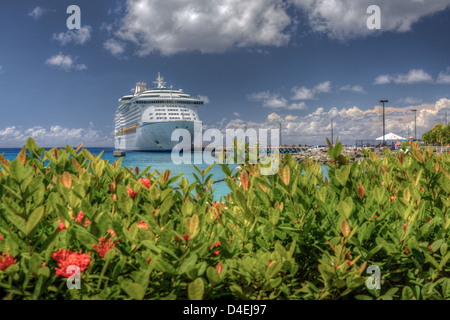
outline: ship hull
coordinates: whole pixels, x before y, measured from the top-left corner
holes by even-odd
[[[182,140],[177,136],[175,137],[176,141],[172,141],[172,133],[177,129],[184,129],[188,131],[191,140],[189,145],[192,145],[194,138],[194,124],[200,121],[185,121],[182,120],[178,121],[160,122],[146,123],[141,125],[137,128],[135,133],[131,133],[117,136],[115,138],[115,149],[134,151],[161,151],[168,152],[173,150]]]

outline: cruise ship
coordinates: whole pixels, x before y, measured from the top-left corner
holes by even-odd
[[[185,129],[189,131],[192,140],[191,145],[194,138],[194,125],[197,129],[201,123],[198,116],[197,107],[203,105],[204,101],[200,99],[193,98],[188,94],[184,93],[182,89],[175,90],[171,87],[167,87],[163,77],[162,78],[159,72],[156,81],[152,81],[157,87],[148,89],[146,83],[142,82],[137,83],[135,89],[132,89],[132,94],[124,96],[118,100],[119,104],[115,114],[115,149],[120,150],[149,151],[170,151],[181,141],[171,141],[172,132],[177,129]]]

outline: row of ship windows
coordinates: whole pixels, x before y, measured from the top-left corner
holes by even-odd
[[[168,100],[149,100],[147,101],[135,101],[135,103],[140,104],[148,104],[159,103],[176,104],[192,104],[199,105],[204,103],[201,101],[186,101]]]
[[[188,113],[156,113],[155,115],[158,116],[168,116],[166,115],[178,116],[182,115],[183,116],[190,116],[191,114],[187,112]],[[153,116],[154,114],[152,113],[150,113],[149,116]]]
[[[166,117],[156,117],[156,120],[167,120],[168,118]],[[170,118],[168,119],[175,120],[180,120],[183,118],[178,117],[168,117]],[[192,120],[192,118],[188,117],[190,118],[186,118],[186,117],[182,119],[185,120]],[[152,120],[155,118],[151,117],[150,120]]]

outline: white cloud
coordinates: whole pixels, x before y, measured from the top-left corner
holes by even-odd
[[[267,91],[262,92],[254,93],[247,96],[248,100],[262,102],[262,106],[265,108],[277,109],[298,110],[303,110],[308,108],[304,102],[296,103],[291,103],[285,98],[281,96],[277,93],[271,93]]]
[[[319,144],[325,144],[327,137],[331,138],[331,118],[333,118],[333,128],[334,138],[338,138],[345,144],[355,144],[355,140],[370,139],[376,139],[382,135],[382,106],[376,106],[367,110],[363,110],[356,106],[341,109],[333,108],[327,111],[322,107],[318,108],[304,117],[289,115],[283,118],[278,113],[271,113],[264,122],[248,122],[231,120],[225,127],[230,128],[238,128],[244,125],[248,128],[259,129],[257,128],[278,129],[279,123],[282,122],[283,144],[308,144],[312,145]],[[439,115],[442,115],[444,110],[450,110],[450,99],[441,99],[433,104],[423,104],[414,106],[417,111],[417,136],[419,137],[433,127]],[[410,135],[414,128],[414,113],[410,112],[411,107],[386,107],[386,133],[392,132],[406,137],[409,126]]]
[[[197,99],[202,100],[203,100],[204,104],[209,104],[210,102],[210,98],[209,100],[208,96],[205,96],[199,95],[198,94]]]
[[[262,92],[254,93],[248,95],[247,99],[254,101],[260,101],[263,103],[263,107],[272,108],[283,108],[287,107],[288,103],[288,101],[287,100],[276,93],[271,93],[267,91]]]
[[[124,53],[126,45],[122,42],[119,41],[115,39],[107,39],[103,44],[104,48],[109,51],[112,55],[118,57],[122,55]]]
[[[42,8],[38,6],[37,6],[30,12],[27,14],[36,20],[38,20],[41,16],[50,11],[49,9]]]
[[[92,147],[96,146],[101,147],[113,146],[113,135],[109,132],[106,134],[97,129],[96,130],[92,124],[87,128],[67,128],[57,125],[52,126],[49,128],[45,128],[41,126],[36,126],[29,128],[24,128],[20,126],[11,126],[4,129],[0,129],[0,147],[20,147],[25,145],[27,139],[30,137],[34,138],[39,146],[52,147],[59,147],[67,145],[77,146],[81,143],[87,147],[91,146]]]
[[[231,49],[256,46],[281,46],[289,42],[289,35],[283,32],[292,21],[286,11],[286,3],[281,0],[269,0],[265,1],[257,0],[223,0],[219,1],[203,0],[184,1],[180,0],[129,0],[127,4],[126,15],[122,20],[120,29],[116,32],[116,36],[123,40],[130,41],[137,45],[139,55],[144,56],[154,52],[159,52],[164,55],[169,55],[181,52],[199,51],[203,53],[221,53]]]
[[[441,71],[438,76],[436,82],[439,84],[450,84],[450,67],[448,67],[446,71]]]
[[[4,72],[4,70],[2,66],[0,64],[0,74],[3,74]]]
[[[308,22],[312,29],[317,32],[325,33],[331,38],[343,40],[357,38],[388,31],[395,32],[406,32],[411,30],[413,24],[432,14],[442,11],[450,6],[450,0],[435,0],[431,1],[419,0],[397,0],[393,1],[353,0],[288,0],[288,2],[303,10],[307,13]],[[367,28],[367,19],[372,15],[367,13],[367,8],[371,5],[378,5],[381,10],[381,30],[371,30]]]
[[[302,87],[298,88],[296,87],[291,90],[294,92],[294,96],[291,98],[294,100],[310,100],[314,99],[315,95],[315,93],[313,89],[309,89],[305,87]]]
[[[387,84],[391,82],[391,76],[387,75],[381,75],[379,76],[375,79],[374,84],[377,85]]]
[[[83,70],[87,69],[86,65],[84,64],[76,64],[74,60],[70,55],[63,55],[62,53],[58,53],[60,54],[53,56],[46,60],[45,64],[52,66],[60,68],[66,71],[69,71],[73,69],[76,70]]]
[[[301,101],[303,102],[295,103],[291,103],[288,107],[287,109],[290,110],[306,110],[308,108],[305,102]]]
[[[233,112],[233,115],[236,117],[240,117],[240,113],[236,112]]]
[[[291,99],[294,100],[311,100],[315,99],[317,94],[324,93],[329,93],[331,90],[331,85],[330,81],[326,81],[321,83],[310,89],[305,87],[299,87],[301,88],[296,87],[292,88],[294,95]]]
[[[407,98],[399,99],[398,101],[399,103],[409,105],[413,105],[422,103],[423,101],[422,99],[413,97],[405,97]]]
[[[69,43],[73,42],[73,43],[82,45],[89,41],[91,37],[91,33],[92,29],[91,26],[86,25],[88,26],[84,26],[79,29],[68,30],[65,32],[57,34],[53,34],[53,35],[52,39],[60,42],[63,46]]]
[[[419,69],[411,69],[408,74],[404,75],[402,74],[396,75],[393,79],[394,82],[400,84],[410,84],[424,82],[432,82],[433,80],[431,76],[423,70]]]
[[[367,93],[362,86],[358,85],[344,85],[346,86],[341,86],[339,90],[342,91],[346,91],[356,93],[363,94]]]
[[[433,80],[432,76],[421,69],[412,69],[406,74],[382,75],[376,78],[374,82],[375,85],[387,84],[393,82],[397,84],[414,84],[426,82],[430,83],[434,81]]]

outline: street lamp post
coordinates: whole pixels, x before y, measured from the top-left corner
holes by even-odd
[[[332,146],[334,146],[334,142],[332,141],[334,141],[333,134],[333,118],[331,118],[331,142]]]
[[[282,124],[280,121],[279,125],[279,129],[280,139],[279,138],[280,142],[280,148],[282,145]]]
[[[416,132],[417,134],[416,129],[416,114],[417,110],[415,109],[411,109],[411,111],[413,111],[415,115],[415,132],[414,139],[417,139]]]
[[[379,102],[383,104],[383,147],[385,144],[385,103],[389,102],[387,101],[389,100],[380,100]]]

